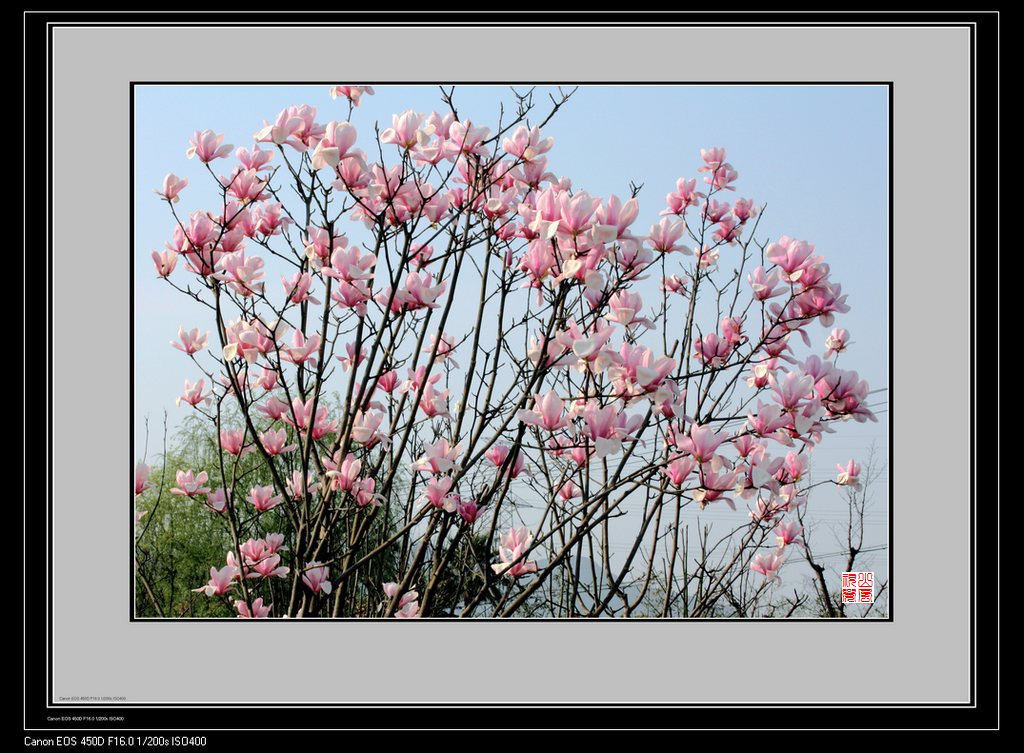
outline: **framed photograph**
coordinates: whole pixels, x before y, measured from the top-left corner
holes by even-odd
[[[977,187],[998,187],[998,14],[541,14],[527,27],[518,18],[326,14],[71,14],[26,12],[26,112],[46,119],[46,160],[26,172],[27,226],[44,228],[46,378],[42,417],[46,452],[25,452],[45,481],[45,505],[25,497],[26,572],[46,572],[25,590],[25,738],[76,744],[201,746],[238,731],[374,728],[735,728],[737,711],[762,709],[739,726],[778,728],[773,710],[801,708],[801,728],[998,728],[996,589],[997,517],[976,518],[976,501],[993,474],[975,474],[977,337]]]

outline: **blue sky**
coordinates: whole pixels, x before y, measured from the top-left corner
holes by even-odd
[[[644,184],[636,230],[642,233],[655,221],[678,177],[696,175],[700,147],[723,146],[740,175],[737,194],[768,206],[757,237],[774,239],[783,233],[811,241],[826,258],[852,309],[839,323],[849,329],[855,344],[839,365],[858,370],[876,391],[888,387],[888,91],[879,86],[583,86],[544,130],[555,139],[549,168],[594,195],[627,195],[630,180]],[[199,164],[184,157],[191,133],[209,127],[236,146],[251,146],[251,134],[288,105],[305,103],[319,108],[319,122],[346,119],[347,102],[330,100],[326,86],[288,86],[142,86],[135,89],[135,455],[141,455],[146,416],[151,420],[150,458],[158,444],[163,413],[166,409],[172,431],[188,409],[174,406],[185,379],[198,376],[185,356],[169,346],[179,326],[211,328],[201,311],[155,277],[149,252],[163,247],[174,226],[166,207],[153,193],[168,171],[191,180],[178,207],[179,214],[216,205],[211,181]],[[814,452],[814,471],[831,477],[836,463],[863,454],[874,440],[884,457],[888,452],[888,391],[872,394],[879,424],[845,424]],[[393,112],[444,110],[436,86],[377,86],[377,95],[364,98],[352,117],[364,149],[376,123],[388,128]],[[468,86],[456,88],[455,98],[461,117],[492,126],[497,120],[499,101],[512,102],[506,86]],[[866,544],[885,542],[887,492],[881,488]],[[833,551],[830,533],[821,533],[818,550]],[[814,326],[815,348],[821,350],[827,330]],[[548,87],[537,91],[538,110],[545,106]],[[276,274],[266,277],[277,288]]]

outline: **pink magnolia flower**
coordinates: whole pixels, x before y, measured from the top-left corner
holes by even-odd
[[[688,278],[677,275],[672,275],[662,279],[661,289],[666,292],[675,294],[686,295],[690,282]]]
[[[312,282],[312,278],[309,272],[301,273],[296,272],[291,278],[281,277],[283,287],[288,301],[298,304],[307,301],[314,305],[320,305],[321,301],[309,294]]]
[[[460,498],[456,503],[455,509],[457,513],[467,524],[472,525],[479,517],[481,513],[481,509],[474,500],[464,500]]]
[[[720,327],[723,337],[734,345],[740,344],[746,340],[746,338],[742,331],[744,321],[743,317],[724,317],[720,323]]]
[[[281,359],[298,365],[304,364],[308,361],[314,365],[318,362],[321,339],[320,334],[313,334],[307,339],[299,329],[294,329],[291,347],[281,348]]]
[[[336,167],[341,161],[347,157],[348,152],[355,144],[357,137],[356,129],[348,122],[331,121],[326,125],[324,137],[319,141],[312,155],[311,163],[314,171],[327,167]]]
[[[746,381],[749,386],[758,389],[766,387],[769,383],[769,377],[778,367],[778,363],[777,359],[771,358],[751,365],[750,374]]]
[[[272,160],[274,155],[272,151],[268,150],[261,150],[257,144],[254,144],[251,150],[241,147],[236,150],[235,155],[244,169],[258,171],[265,169]]]
[[[191,355],[204,349],[207,344],[209,333],[202,334],[199,328],[195,328],[190,331],[185,331],[183,327],[179,327],[178,334],[178,341],[171,341],[171,346],[189,355]]]
[[[140,495],[151,486],[148,482],[148,478],[151,472],[151,467],[140,461],[136,466],[135,470],[134,483],[135,495]]]
[[[210,394],[204,394],[205,384],[205,379],[200,379],[193,386],[187,378],[184,384],[184,393],[176,399],[176,405],[180,406],[181,402],[185,402],[194,407],[201,403],[210,404]]]
[[[489,449],[484,455],[498,468],[506,464],[511,448],[503,444],[496,444]],[[511,464],[506,467],[504,473],[514,479],[524,472],[531,476],[529,469],[525,467],[525,456],[518,451]]]
[[[711,502],[722,501],[735,511],[735,503],[726,495],[735,489],[740,472],[736,471],[717,473],[713,471],[703,470],[702,475],[701,487],[693,491],[693,497],[702,510]]]
[[[596,224],[594,228],[594,241],[607,243],[627,239],[632,240],[628,229],[635,221],[639,213],[639,202],[633,197],[623,203],[615,194],[611,194],[606,205],[599,206],[596,212]],[[639,243],[634,247],[640,249]]]
[[[277,371],[271,368],[262,368],[253,376],[252,385],[260,387],[268,392],[276,386],[278,381],[278,375]]]
[[[829,358],[840,353],[845,352],[849,344],[849,332],[843,328],[835,328],[828,337],[825,342],[826,348],[825,358]]]
[[[519,528],[510,528],[508,532],[501,537],[499,549],[499,556],[502,562],[491,565],[494,572],[499,575],[505,574],[512,578],[517,578],[522,575],[537,572],[537,564],[533,561],[526,561],[525,556],[534,537],[525,526]]]
[[[259,208],[258,215],[254,210],[252,214],[254,225],[254,235],[265,235],[269,236],[281,234],[293,222],[286,214],[282,205],[278,203],[264,203]]]
[[[587,192],[583,191],[571,196],[568,192],[561,193],[558,197],[560,222],[558,228],[559,232],[571,237],[577,237],[591,228],[593,215],[601,205],[600,199],[591,197]]]
[[[457,367],[460,365],[451,357],[457,348],[455,341],[447,332],[443,332],[438,339],[437,333],[432,333],[430,339],[430,343],[423,348],[421,352],[427,355],[434,353],[434,362],[450,361],[451,365]]]
[[[412,470],[424,472],[436,475],[453,469],[462,449],[460,444],[451,446],[447,440],[442,438],[430,445],[424,446],[424,454],[411,465]]]
[[[278,430],[269,429],[259,435],[260,442],[267,454],[273,456],[293,451],[298,448],[296,444],[287,444],[287,431],[283,428]]]
[[[612,454],[616,454],[622,450],[622,442],[629,438],[642,422],[642,416],[629,417],[614,404],[601,406],[597,400],[588,400],[580,412],[582,416],[585,428],[582,434],[593,443],[596,458],[601,459]]]
[[[351,435],[353,441],[367,448],[372,446],[379,442],[385,445],[389,444],[390,438],[379,430],[385,415],[379,411],[357,411],[353,424]]]
[[[327,478],[331,479],[331,487],[337,490],[346,491],[352,491],[358,479],[362,464],[354,453],[348,453],[344,459],[339,463],[340,449],[333,458],[323,458]]]
[[[226,157],[230,154],[233,146],[229,144],[222,144],[224,134],[217,134],[209,129],[201,131],[196,131],[189,141],[190,146],[185,155],[190,159],[197,156],[204,163],[208,163],[216,159]]]
[[[851,458],[846,465],[837,465],[838,471],[836,483],[841,486],[849,486],[854,489],[861,490],[861,485],[859,478],[861,470],[861,465]]]
[[[179,470],[176,474],[176,486],[169,489],[170,493],[182,496],[195,497],[199,495],[204,495],[210,493],[210,488],[204,485],[208,482],[208,474],[204,471],[194,474],[193,470]]]
[[[245,577],[252,578],[268,578],[273,577],[284,578],[288,575],[290,568],[280,565],[281,559],[280,555],[276,554],[267,554],[252,563],[252,571]]]
[[[814,246],[806,242],[782,236],[777,243],[770,243],[765,251],[766,257],[780,268],[789,282],[797,282],[811,266],[819,262],[819,257],[813,257]]]
[[[779,571],[784,562],[785,558],[776,551],[769,553],[757,553],[753,558],[750,564],[750,569],[753,571],[763,575],[767,581],[778,583],[781,582]]]
[[[264,126],[253,135],[253,140],[260,143],[266,142],[281,145],[287,144],[298,151],[303,152],[323,136],[323,127],[315,124],[316,109],[306,105],[292,106],[281,111],[272,125],[264,120]]]
[[[604,316],[610,321],[626,327],[641,325],[648,329],[654,328],[654,324],[650,319],[640,316],[643,306],[643,301],[639,294],[629,292],[625,290],[620,290],[611,296],[609,303],[610,312]]]
[[[397,610],[395,614],[395,618],[414,618],[419,617],[418,592],[414,590],[410,590],[401,595],[396,606]],[[399,584],[393,582],[383,583],[383,590],[388,600],[395,599],[399,591]]]
[[[530,162],[550,150],[554,142],[553,137],[541,138],[539,127],[535,126],[529,130],[524,126],[519,126],[510,138],[506,137],[503,142],[503,150],[510,155],[520,158],[525,162]]]
[[[767,274],[763,266],[759,266],[748,274],[748,282],[757,300],[764,301],[770,298],[780,295],[785,292],[785,288],[779,285],[779,277],[778,270],[774,270]]]
[[[176,203],[179,202],[179,194],[188,184],[188,179],[179,178],[171,172],[164,177],[162,188],[154,191],[160,196],[170,202]]]
[[[809,469],[809,459],[807,455],[794,452],[788,452],[780,469],[777,476],[782,483],[795,483],[801,481],[806,475]]]
[[[668,253],[680,251],[688,255],[692,254],[692,250],[679,242],[684,235],[686,228],[685,223],[677,220],[673,221],[666,217],[657,224],[652,226],[647,240],[655,251],[662,253]]]
[[[306,495],[307,491],[304,485],[301,471],[293,471],[286,481],[286,487],[287,493],[291,499],[298,501],[302,500]]]
[[[329,94],[333,100],[339,97],[344,97],[350,101],[353,107],[358,107],[362,96],[375,94],[374,87],[366,85],[336,85],[329,88]]]
[[[265,486],[255,486],[250,489],[250,492],[246,499],[254,507],[256,511],[262,513],[270,510],[283,502],[282,497],[274,494],[274,488],[272,484]]]
[[[223,450],[231,455],[238,456],[248,454],[242,450],[252,451],[252,447],[245,448],[244,443],[246,432],[244,429],[231,430],[232,429],[221,429],[220,434],[220,445]]]
[[[283,533],[272,533],[266,535],[264,539],[268,553],[272,554],[276,552],[280,549],[287,549],[287,547],[283,546],[285,538]]]
[[[404,290],[398,292],[404,296],[403,304],[408,311],[426,307],[435,308],[439,305],[435,301],[447,289],[447,282],[442,281],[436,285],[433,284],[433,275],[427,272],[423,277],[411,272],[406,278]]]
[[[712,332],[695,341],[693,357],[711,369],[721,368],[726,365],[733,348],[733,343],[728,339],[720,338],[717,334]]]
[[[697,205],[704,195],[696,191],[697,179],[689,179],[679,178],[677,181],[677,191],[666,196],[667,208],[660,213],[663,215],[674,215],[679,216],[683,215],[688,207]]]
[[[800,407],[802,402],[811,396],[814,385],[813,377],[794,371],[786,373],[780,380],[773,372],[768,378],[775,399],[785,411],[795,411]]]
[[[394,617],[400,619],[420,618],[418,600],[413,600],[406,603],[396,610]]]
[[[716,170],[724,164],[726,159],[726,149],[717,146],[706,149],[702,148],[700,151],[701,157],[706,164],[698,169],[699,172],[712,172]]]
[[[600,360],[605,346],[614,334],[614,328],[609,326],[602,326],[602,320],[598,320],[593,329],[589,331],[581,330],[578,324],[574,321],[570,321],[567,329],[556,334],[555,341],[564,348],[569,349],[581,362],[594,363]]]
[[[552,390],[542,395],[534,395],[534,406],[533,410],[522,409],[517,412],[517,418],[524,423],[543,428],[548,431],[555,431],[568,425],[568,421],[564,415],[564,401]]]
[[[398,382],[398,371],[393,369],[382,374],[377,381],[377,388],[386,393],[392,393],[397,388]]]
[[[747,425],[754,434],[761,437],[772,437],[785,444],[792,444],[791,440],[787,442],[785,434],[781,430],[788,425],[788,417],[780,407],[772,405],[764,405],[759,400],[756,413],[752,411],[748,413]]]
[[[234,606],[239,613],[238,618],[257,618],[259,619],[268,618],[273,604],[265,606],[262,598],[257,598],[252,603],[252,610],[244,600],[236,600]]]
[[[452,418],[448,408],[449,390],[437,391],[432,383],[428,383],[421,393],[419,405],[420,410],[429,418],[439,417]]]
[[[799,543],[799,538],[804,529],[795,521],[784,521],[777,524],[773,531],[777,538],[778,548],[780,549],[793,543]]]
[[[218,570],[214,567],[210,567],[210,579],[207,584],[198,588],[192,590],[193,592],[204,593],[209,597],[220,596],[227,594],[237,574],[237,569],[229,565]]]
[[[490,129],[482,126],[474,126],[470,120],[464,121],[454,121],[449,128],[449,137],[445,144],[444,149],[450,160],[461,154],[468,155],[484,155],[486,152],[482,142],[490,137]]]
[[[238,200],[243,206],[263,200],[267,196],[264,192],[267,186],[267,179],[255,170],[247,169],[240,169],[228,176],[221,176],[219,180],[222,186],[224,186],[228,194]]]
[[[280,419],[288,413],[289,409],[289,404],[285,402],[276,396],[272,396],[263,404],[255,406],[258,410],[270,419],[275,421]]]
[[[329,579],[329,567],[317,561],[312,561],[307,564],[303,572],[302,579],[303,583],[314,593],[323,593],[329,595],[332,590],[332,585]]]
[[[217,263],[217,271],[214,276],[218,279],[227,282],[234,291],[243,296],[248,296],[261,293],[263,289],[264,269],[264,262],[262,258],[255,256],[248,256],[243,249],[235,252],[224,254]]]
[[[608,367],[607,374],[612,381],[615,392],[622,399],[628,401],[644,395],[655,402],[660,402],[674,397],[671,387],[664,384],[666,378],[675,366],[675,361],[667,356],[654,357],[653,351],[645,346],[631,344],[627,342],[620,347],[615,364]]]
[[[336,356],[336,359],[341,362],[343,370],[347,370],[359,366],[366,358],[368,353],[365,347],[361,348],[356,354],[356,347],[354,342],[349,342],[345,344],[346,356]]]
[[[408,150],[416,145],[421,138],[425,139],[425,135],[420,136],[419,129],[424,117],[422,113],[417,113],[411,110],[407,110],[401,115],[392,115],[392,127],[380,132],[380,142],[387,144],[394,144]]]
[[[151,255],[157,272],[158,277],[166,278],[172,273],[177,263],[178,255],[174,250],[165,250],[160,252],[154,250]]]
[[[693,456],[697,462],[702,464],[710,462],[714,459],[717,449],[728,440],[728,434],[724,432],[716,432],[710,425],[700,425],[693,423],[690,428],[689,435],[675,436],[675,446],[679,451]]]
[[[375,492],[376,484],[376,479],[372,478],[364,478],[356,482],[351,493],[357,506],[361,508],[369,505],[375,507],[380,506],[383,501],[383,497]]]
[[[741,222],[745,222],[758,214],[759,210],[750,199],[740,198],[736,200],[733,212],[734,216]]]
[[[679,487],[683,485],[695,468],[697,462],[694,457],[686,456],[678,456],[661,469],[661,471],[673,485]]]
[[[450,476],[443,476],[430,478],[427,483],[424,493],[424,497],[433,507],[440,508],[444,507],[447,499],[451,496],[451,489],[454,483],[454,478]]]
[[[560,499],[566,502],[570,501],[572,499],[581,497],[582,493],[580,489],[572,480],[568,480],[560,487],[557,493]]]
[[[221,514],[226,511],[229,499],[231,495],[231,491],[224,488],[219,488],[205,498],[205,505],[214,513]]]

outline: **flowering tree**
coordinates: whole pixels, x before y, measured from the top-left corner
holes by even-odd
[[[216,445],[201,467],[181,468],[156,485],[143,461],[136,470],[135,493],[151,517],[165,495],[199,507],[223,533],[226,551],[193,590],[241,617],[717,616],[740,584],[755,604],[780,581],[780,566],[801,542],[811,453],[838,420],[872,421],[866,382],[837,364],[850,339],[832,320],[849,307],[814,245],[785,235],[773,242],[756,237],[761,211],[749,198],[729,201],[739,176],[721,148],[702,149],[696,176],[679,179],[651,230],[636,233],[639,188],[599,199],[549,171],[545,125],[573,95],[562,91],[542,112],[532,93],[516,94],[514,111],[487,128],[460,117],[452,91],[442,89],[443,113],[404,112],[368,139],[350,121],[370,86],[338,86],[331,89],[348,118],[319,124],[312,106],[291,106],[254,133],[252,146],[235,150],[210,129],[193,134],[187,154],[199,164],[196,177],[167,176],[159,192],[174,225],[167,248],[151,253],[156,273],[188,300],[196,314],[173,342],[189,366],[178,402],[208,424]],[[218,205],[183,213],[178,208],[190,178],[215,181]],[[689,531],[707,507],[728,508],[734,520],[725,535]],[[859,466],[852,460],[829,484],[857,485]],[[147,523],[139,522],[136,547],[145,547]],[[139,571],[143,603],[150,586]]]

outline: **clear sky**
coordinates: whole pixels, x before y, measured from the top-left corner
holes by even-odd
[[[678,177],[696,175],[700,147],[723,146],[740,175],[736,194],[768,207],[757,234],[760,239],[786,234],[811,241],[831,265],[833,279],[841,283],[852,310],[838,322],[851,331],[854,346],[839,365],[856,370],[870,382],[879,424],[845,424],[814,452],[813,472],[834,477],[836,463],[863,456],[874,441],[883,457],[888,456],[888,91],[881,86],[584,86],[544,129],[555,141],[549,168],[596,196],[627,195],[630,180],[644,184],[635,231],[642,234],[656,219]],[[329,99],[326,86],[288,86],[141,86],[135,90],[135,454],[141,457],[145,417],[151,419],[150,458],[159,447],[159,429],[166,409],[172,431],[188,408],[174,406],[185,379],[198,376],[185,356],[169,346],[179,326],[211,328],[202,311],[155,277],[149,252],[163,247],[174,226],[166,206],[153,193],[168,171],[191,180],[178,207],[179,215],[216,205],[214,189],[202,166],[184,156],[192,131],[212,128],[235,146],[251,146],[251,135],[286,106],[305,103],[318,108],[320,122],[347,118],[347,101]],[[377,95],[364,97],[352,118],[365,150],[375,122],[387,128],[395,112],[445,110],[436,86],[376,86]],[[500,102],[512,101],[506,86],[457,87],[455,98],[461,117],[494,127]],[[888,470],[869,518],[865,545],[886,544]],[[815,516],[826,526],[843,521],[836,491],[828,491]],[[816,534],[816,551],[831,552],[837,549],[827,528]],[[814,325],[815,348],[822,352],[827,330]],[[885,577],[884,552],[873,561],[878,578]],[[538,88],[539,109],[544,106],[549,88]],[[268,283],[277,288],[276,276],[268,273]],[[227,161],[212,166],[227,172]]]

